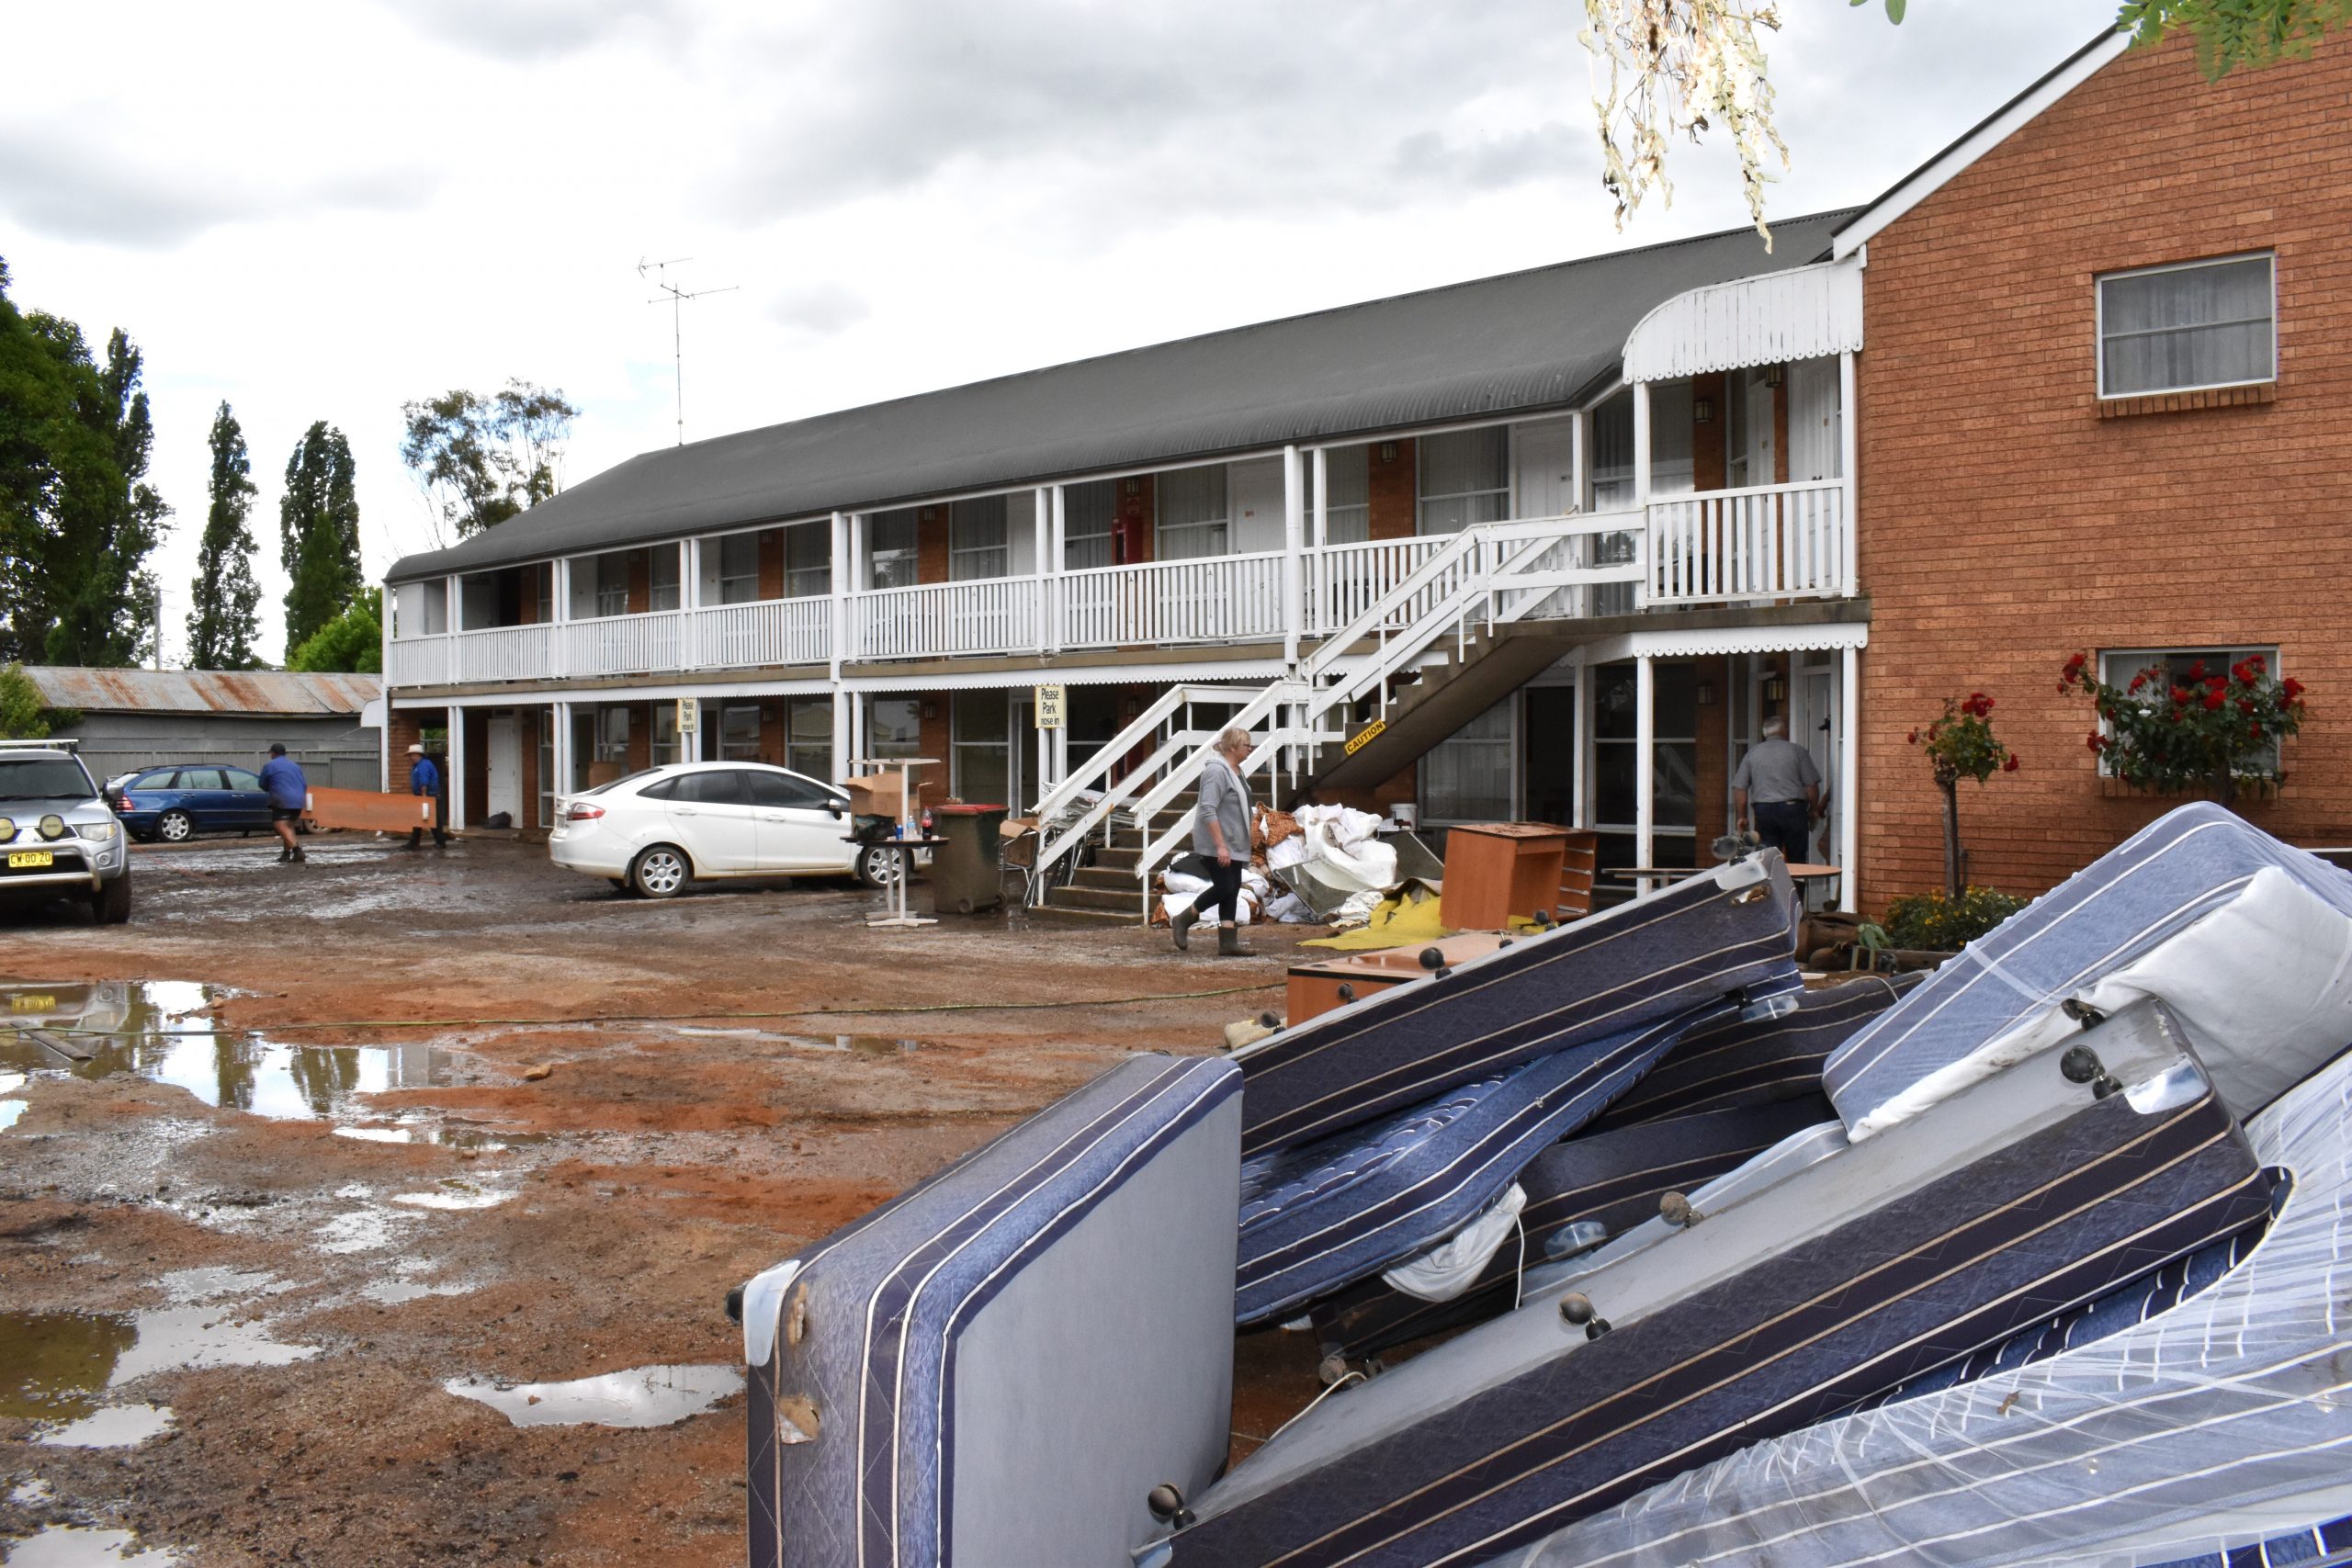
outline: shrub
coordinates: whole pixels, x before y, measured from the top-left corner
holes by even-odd
[[[2091,673],[2089,654],[2077,651],[2061,671],[2060,691],[2078,691],[2091,698],[2105,729],[2090,731],[2086,744],[2107,771],[2135,787],[2165,792],[2209,787],[2226,807],[2244,791],[2258,792],[2281,781],[2279,741],[2298,732],[2307,711],[2301,682],[2278,678],[2261,655],[2253,655],[2223,670],[2195,662],[2177,680],[2160,660],[2134,674],[2125,687],[2109,686]]]
[[[1889,905],[1884,924],[1891,944],[1899,948],[1952,951],[1988,932],[2028,904],[2030,900],[1973,885],[1955,897],[1939,891],[1894,899]]]
[[[2019,759],[1995,737],[1989,717],[1996,699],[1978,690],[1964,699],[1944,698],[1942,716],[1909,732],[1909,743],[1921,747],[1931,764],[1933,777],[1944,799],[1944,842],[1947,893],[1960,898],[1963,890],[1964,862],[1961,848],[1957,784],[1964,776],[1982,785],[1996,772],[2014,773],[2020,767]]]

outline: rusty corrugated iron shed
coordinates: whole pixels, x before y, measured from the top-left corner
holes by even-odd
[[[356,716],[382,694],[381,676],[359,673],[302,673],[281,671],[220,671],[26,666],[23,672],[36,684],[46,705],[93,713],[198,713],[278,717]]]

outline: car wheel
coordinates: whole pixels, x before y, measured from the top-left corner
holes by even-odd
[[[854,872],[858,881],[867,886],[884,886],[893,875],[897,858],[900,852],[896,847],[886,844],[867,844],[859,846],[854,864]]]
[[[103,885],[100,890],[91,896],[93,916],[97,924],[118,925],[129,922],[132,906],[130,876],[126,869],[124,874]]]
[[[165,841],[176,843],[187,841],[194,835],[194,826],[191,817],[185,811],[174,809],[163,814],[159,820],[157,829],[158,836]]]
[[[628,883],[639,896],[650,898],[668,898],[684,890],[692,876],[686,853],[673,846],[659,843],[641,852],[631,863]]]

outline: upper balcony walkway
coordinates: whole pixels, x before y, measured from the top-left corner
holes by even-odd
[[[1451,536],[1440,534],[1365,542],[718,604],[393,637],[387,646],[387,684],[397,689],[558,682],[697,671],[799,669],[977,656],[1059,655],[1143,648],[1277,643],[1328,636],[1354,623],[1444,548]],[[1621,512],[1515,523],[1532,539],[1555,522],[1560,567],[1631,566],[1627,582],[1563,588],[1533,613],[1544,618],[1851,596],[1857,592],[1848,485],[1833,480],[1688,493]],[[1396,606],[1397,630],[1425,608],[1418,600]],[[1422,597],[1442,602],[1456,585],[1431,581]],[[1622,517],[1623,531],[1596,531],[1595,523]]]

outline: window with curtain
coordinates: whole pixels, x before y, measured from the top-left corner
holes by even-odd
[[[1369,446],[1358,446],[1329,449],[1324,456],[1325,479],[1329,491],[1326,512],[1327,542],[1332,544],[1360,543],[1369,540]],[[1310,502],[1312,466],[1309,462]]]
[[[1157,477],[1157,558],[1183,559],[1225,555],[1228,550],[1229,515],[1226,468],[1221,464],[1164,472]]]
[[[600,617],[628,614],[628,567],[626,552],[609,552],[594,558],[595,615]]]
[[[813,779],[829,782],[833,779],[832,743],[832,705],[830,698],[795,699],[787,703],[786,733],[786,751],[784,766]]]
[[[1418,443],[1419,532],[1424,535],[1453,533],[1471,525],[1504,520],[1509,514],[1509,433],[1504,426],[1425,436]]]
[[[1010,724],[1007,696],[1002,690],[956,693],[952,700],[953,789],[959,798],[970,803],[1010,804]]]
[[[538,624],[546,624],[554,620],[554,593],[555,568],[553,562],[542,562],[530,569],[535,589],[536,620]]]
[[[918,581],[916,533],[918,521],[913,508],[872,514],[866,525],[870,585],[876,590],[913,586]]]
[[[1117,480],[1099,480],[1069,485],[1063,491],[1063,570],[1074,570],[1110,566],[1112,562],[1112,536],[1117,503]]]
[[[951,581],[971,581],[1001,578],[1010,574],[1006,499],[1001,495],[957,502],[951,505],[949,521]]]
[[[811,522],[792,526],[785,530],[786,594],[793,598],[821,597],[831,592],[831,522]]]
[[[678,726],[675,703],[656,702],[652,706],[652,721],[650,755],[650,764],[658,765],[686,761]]]
[[[2139,700],[2151,704],[2166,702],[2172,686],[2191,686],[2231,672],[2233,666],[2251,657],[2260,657],[2270,674],[2281,675],[2278,645],[2197,649],[2104,649],[2099,652],[2099,678],[2105,684],[2130,689],[2135,678],[2145,676],[2146,693]],[[2263,765],[2275,767],[2278,756],[2275,742],[2256,754]],[[2112,774],[2112,767],[2104,753],[2098,761],[2101,773]],[[2111,732],[2111,726],[2101,720],[2101,732]]]
[[[868,754],[875,759],[921,756],[920,703],[917,699],[880,697],[870,699],[868,708]]]
[[[626,705],[614,705],[602,707],[596,712],[594,745],[594,761],[627,764],[629,731],[629,711]]]
[[[682,545],[654,546],[650,552],[650,608],[656,612],[677,610],[682,607]]]
[[[1512,748],[1511,698],[1506,697],[1425,754],[1419,767],[1419,798],[1422,819],[1432,823],[1496,822],[1511,820],[1511,768]]]
[[[2101,397],[2118,397],[2266,382],[2276,378],[2274,257],[2266,254],[2107,275],[2098,279]]]
[[[1589,510],[1596,513],[1627,510],[1632,506],[1634,490],[1633,393],[1628,389],[1613,395],[1591,411],[1589,437],[1591,444]],[[1623,564],[1636,558],[1637,536],[1628,533],[1596,536],[1589,546],[1594,564]],[[1634,606],[1632,583],[1598,584],[1591,592],[1595,614],[1610,615],[1630,613]]]
[[[719,603],[724,604],[748,603],[758,599],[758,551],[756,536],[750,534],[728,535],[718,541],[719,570]]]
[[[725,705],[719,713],[718,761],[758,761],[760,746],[760,710],[756,704]]]

